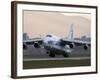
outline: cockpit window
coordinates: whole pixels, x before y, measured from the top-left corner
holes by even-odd
[[[45,37],[52,37],[52,35],[48,35]]]

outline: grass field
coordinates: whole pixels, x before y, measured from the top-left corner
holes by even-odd
[[[23,61],[23,69],[30,69],[43,68],[48,68],[61,67],[70,67],[83,66],[90,66],[91,64],[90,59],[86,59],[82,60],[54,60],[50,61],[52,60],[42,61],[43,60],[39,61]]]

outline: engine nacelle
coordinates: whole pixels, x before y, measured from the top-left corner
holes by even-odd
[[[84,50],[86,50],[90,47],[88,45],[84,45]]]
[[[27,49],[27,45],[23,43],[23,49]]]
[[[40,48],[40,46],[38,42],[35,42],[34,45],[35,48]]]
[[[69,46],[70,48],[74,48],[75,46],[74,42],[73,44],[72,42]]]

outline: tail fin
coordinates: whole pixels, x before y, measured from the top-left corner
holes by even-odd
[[[71,24],[70,29],[70,30],[69,34],[67,38],[71,40],[72,40],[74,35],[72,34],[74,34],[73,31],[73,24]]]

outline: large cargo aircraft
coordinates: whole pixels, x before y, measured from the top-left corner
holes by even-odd
[[[46,35],[46,37],[39,39],[25,40],[23,42],[23,48],[26,49],[27,49],[27,45],[30,45],[28,44],[33,45],[34,45],[35,48],[42,48],[46,49],[47,53],[47,55],[48,53],[50,57],[55,57],[55,55],[63,55],[65,57],[69,57],[69,53],[70,53],[75,50],[73,49],[78,46],[83,46],[84,51],[85,50],[88,50],[89,46],[91,46],[91,43],[86,41],[76,40],[73,38],[73,24],[71,24],[70,29],[70,30],[69,34],[67,38],[61,38],[56,36],[52,34]]]

